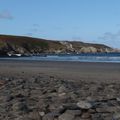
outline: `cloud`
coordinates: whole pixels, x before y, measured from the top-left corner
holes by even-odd
[[[102,35],[104,36],[98,37],[98,39],[105,40],[115,40],[120,41],[120,30],[119,30],[115,33],[107,32]]]
[[[0,12],[0,19],[6,19],[10,20],[14,18],[13,17],[9,11],[2,11],[4,12]]]

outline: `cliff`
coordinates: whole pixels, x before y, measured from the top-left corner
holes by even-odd
[[[112,52],[113,50],[112,48],[102,44],[93,44],[81,42],[69,41],[57,41],[42,39],[34,38],[30,37],[18,36],[4,35],[0,35],[0,55],[4,55],[9,53],[12,54],[20,53],[21,54],[31,54],[48,53],[88,53],[105,52]]]

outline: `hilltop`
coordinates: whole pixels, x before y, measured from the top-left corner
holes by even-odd
[[[21,54],[32,54],[49,53],[88,53],[105,52],[111,52],[114,50],[110,47],[102,44],[97,44],[87,43],[75,41],[60,41],[48,40],[39,38],[35,38],[22,36],[2,35],[0,35],[0,53],[1,55],[5,55],[9,53],[12,54],[20,53]]]

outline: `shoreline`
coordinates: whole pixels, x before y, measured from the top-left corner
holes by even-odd
[[[15,76],[13,75],[20,74],[20,76],[23,71],[25,73],[24,76],[24,77],[28,77],[33,75],[37,75],[41,73],[47,75],[55,76],[60,78],[65,79],[75,80],[79,81],[79,79],[84,79],[82,80],[88,81],[105,82],[112,82],[113,80],[119,82],[119,75],[120,67],[120,63],[102,63],[80,62],[71,62],[49,61],[28,61],[24,60],[20,61],[16,60],[0,60],[0,75],[6,75],[11,76],[9,75]]]
[[[54,55],[50,54],[45,56],[42,55],[42,56],[37,55],[39,56],[26,56],[28,57],[22,56],[23,57],[18,56],[14,57],[16,56],[6,57],[8,56],[4,57],[0,57],[0,60],[3,60],[16,61],[14,60],[19,61],[40,61],[44,62],[42,61],[50,62],[48,61],[58,62],[56,61],[61,62],[83,62],[88,63],[86,62],[95,63],[120,63],[120,53],[113,53],[115,54],[111,53],[82,53],[80,54],[76,54],[78,55],[72,54],[74,55],[69,54],[63,55],[58,55],[52,54]]]

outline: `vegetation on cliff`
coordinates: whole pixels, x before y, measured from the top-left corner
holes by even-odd
[[[82,53],[80,52],[84,53],[93,52],[91,53],[102,52],[111,52],[113,49],[105,45],[99,44],[93,44],[80,42],[70,41],[57,41],[41,39],[29,37],[19,36],[4,35],[0,35],[0,54],[9,54],[7,53],[13,54],[17,53],[24,54],[28,54],[51,53]]]

